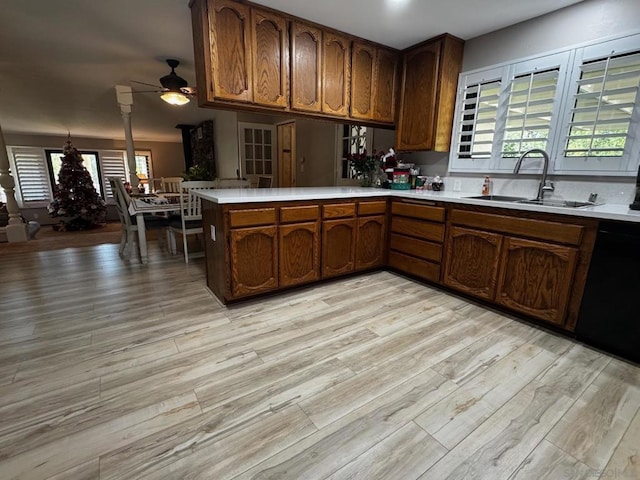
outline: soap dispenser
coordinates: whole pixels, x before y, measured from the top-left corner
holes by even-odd
[[[485,176],[484,181],[482,187],[482,195],[487,196],[491,194],[491,181],[489,176]]]

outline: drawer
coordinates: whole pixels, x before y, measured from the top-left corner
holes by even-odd
[[[270,225],[276,223],[276,212],[275,208],[262,208],[260,209],[232,210],[229,211],[229,220],[231,228],[239,227],[263,225]]]
[[[501,233],[517,235],[573,245],[577,245],[581,243],[584,227],[580,225],[568,224],[535,219],[521,218],[503,215],[484,213],[462,210],[453,210],[450,219],[452,223]]]
[[[389,266],[399,271],[419,277],[432,282],[439,282],[440,274],[440,265],[392,251],[389,254]]]
[[[323,206],[323,219],[331,219],[352,217],[355,216],[356,208],[355,203],[342,203],[340,204],[329,204]]]
[[[358,205],[358,215],[361,216],[386,214],[387,201],[374,201],[372,202],[360,202]]]
[[[392,232],[419,238],[420,239],[433,241],[441,243],[444,241],[444,224],[428,222],[402,217],[394,216],[392,219],[391,230]]]
[[[281,207],[280,210],[280,223],[288,223],[310,221],[318,220],[320,216],[320,207],[317,205],[311,205],[309,206],[303,206]]]
[[[392,214],[419,219],[428,220],[436,222],[444,222],[445,218],[445,208],[411,203],[405,203],[393,201],[391,210]]]
[[[392,250],[435,262],[440,264],[442,257],[442,245],[437,243],[428,242],[414,238],[402,236],[403,235],[392,234],[390,240],[390,247]]]

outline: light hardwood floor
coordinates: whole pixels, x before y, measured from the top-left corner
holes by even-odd
[[[149,265],[128,264],[118,257],[116,245],[19,254],[0,253],[0,479],[65,479],[386,479],[394,480],[431,479],[640,479],[640,368],[443,292],[388,272],[363,275],[224,308],[215,301],[205,288],[203,260],[185,265],[180,257],[165,256],[152,242]]]

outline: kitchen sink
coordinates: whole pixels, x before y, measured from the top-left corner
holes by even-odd
[[[485,196],[477,196],[465,197],[469,199],[478,199],[490,201],[497,201],[526,204],[548,206],[570,208],[579,208],[600,205],[594,202],[584,201],[562,200],[555,200],[545,199],[541,200],[533,199],[527,199],[523,197],[495,195],[487,195]]]
[[[519,201],[516,203],[530,204],[570,208],[578,208],[592,206],[598,205],[596,203],[587,201],[581,201],[559,200],[542,200],[532,199],[530,200],[525,200]]]
[[[514,202],[525,201],[527,200],[526,197],[507,196],[499,195],[484,195],[480,196],[465,197],[471,199],[478,199],[492,201]]]

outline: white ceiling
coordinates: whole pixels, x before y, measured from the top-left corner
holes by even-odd
[[[67,0],[60,2],[45,0],[0,0],[0,125],[5,133],[28,133],[87,137],[123,139],[124,134],[114,88],[116,84],[128,85],[131,79],[158,85],[158,78],[169,72],[165,58],[175,58],[182,61],[176,72],[191,84],[195,84],[190,14],[187,0]],[[580,0],[323,0],[255,0],[260,4],[265,5],[393,47],[403,48],[444,32],[468,39],[576,3]],[[154,93],[134,94],[133,121],[134,140],[181,141],[175,124],[194,124],[211,117],[211,110],[197,108],[195,100],[183,107],[173,107],[163,102]]]

